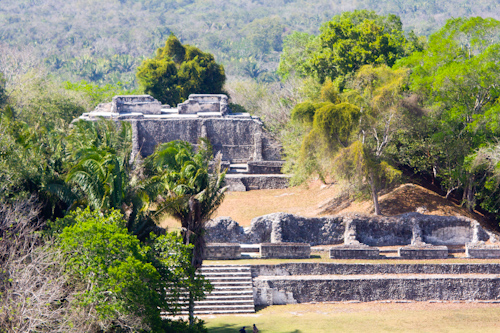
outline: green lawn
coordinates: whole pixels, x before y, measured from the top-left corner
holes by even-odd
[[[224,260],[204,260],[203,265],[266,265],[299,262],[312,262],[317,263],[321,262],[326,263],[340,263],[344,264],[348,263],[355,264],[353,263],[376,264],[425,264],[468,263],[493,263],[500,264],[500,259],[470,259],[463,257],[459,257],[443,259],[410,260],[404,259],[379,259],[375,260],[359,259],[330,259],[328,253],[324,252],[311,253],[311,259],[262,259],[258,258],[252,259]]]
[[[295,332],[352,332],[361,333],[384,332],[500,332],[500,304],[468,303],[431,303],[425,302],[403,303],[392,303],[371,302],[367,303],[302,304],[278,306],[271,306],[260,310],[254,315],[208,316],[203,317],[210,332],[217,333],[237,332],[242,326],[246,326],[247,332],[251,332],[251,328],[254,322],[262,333],[278,332],[282,333]]]

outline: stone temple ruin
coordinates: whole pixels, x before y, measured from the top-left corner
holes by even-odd
[[[214,149],[214,153],[222,153],[223,166],[227,167],[229,172],[226,177],[226,182],[232,191],[244,191],[252,189],[277,188],[284,188],[288,186],[288,176],[280,174],[283,162],[281,158],[281,146],[265,130],[261,120],[247,113],[232,113],[228,105],[228,99],[226,95],[203,94],[191,94],[188,100],[174,108],[164,105],[149,95],[115,96],[110,103],[99,104],[94,111],[82,115],[79,119],[94,121],[101,118],[131,122],[133,134],[133,147],[132,156],[140,156],[145,157],[153,153],[156,145],[175,140],[181,140],[189,142],[196,146],[199,138],[205,137],[209,139]]]

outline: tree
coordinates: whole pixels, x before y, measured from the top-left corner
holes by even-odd
[[[428,45],[424,50],[415,53],[407,59],[402,59],[397,65],[413,68],[409,87],[425,101],[425,105],[433,110],[430,116],[439,126],[436,133],[430,134],[430,141],[434,147],[434,161],[433,170],[421,170],[434,174],[441,179],[441,183],[449,193],[456,190],[463,190],[463,201],[471,210],[475,204],[475,191],[477,187],[475,175],[468,170],[465,162],[467,156],[486,143],[492,141],[498,134],[498,120],[500,116],[500,109],[497,101],[500,95],[498,80],[500,72],[500,40],[499,36],[500,21],[476,17],[467,19],[463,18],[449,20],[443,28],[430,36]]]
[[[186,100],[190,94],[197,93],[219,94],[223,92],[222,90],[225,80],[225,74],[223,66],[216,63],[212,54],[203,52],[194,46],[186,45],[182,45],[178,39],[172,34],[167,40],[164,47],[158,49],[154,58],[144,60],[137,70],[137,77],[142,88],[147,93],[164,103],[175,105]]]
[[[381,214],[378,202],[378,192],[384,187],[394,182],[399,176],[401,172],[390,165],[386,150],[399,124],[402,114],[400,102],[407,83],[408,71],[404,69],[394,70],[384,65],[376,67],[367,65],[360,68],[351,78],[343,94],[338,93],[330,80],[324,83],[321,93],[324,102],[319,103],[305,102],[297,105],[292,112],[292,119],[302,122],[309,130],[303,139],[294,177],[295,182],[305,180],[310,174],[317,173],[324,182],[326,175],[332,175],[337,179],[346,181],[355,192],[369,194],[373,201],[375,214]]]
[[[4,77],[3,73],[0,72],[0,110],[7,102],[7,93],[5,89],[6,80]]]
[[[56,221],[55,226],[66,226],[58,236],[58,246],[68,257],[65,267],[74,283],[83,285],[83,289],[76,295],[79,305],[96,314],[101,321],[104,330],[132,327],[136,330],[147,330],[155,332],[171,331],[168,327],[169,322],[161,319],[161,312],[165,311],[174,314],[180,310],[180,298],[189,280],[190,267],[189,254],[192,246],[184,245],[179,237],[173,234],[154,237],[147,244],[143,244],[134,236],[129,234],[121,214],[116,210],[111,210],[106,214],[88,209],[73,212],[63,219]],[[199,296],[207,288],[204,278],[198,278],[196,287]]]
[[[205,245],[204,236],[204,226],[222,202],[227,188],[223,187],[225,171],[221,172],[220,157],[219,155],[209,171],[209,162],[212,155],[210,145],[205,141],[200,142],[196,154],[191,144],[179,140],[159,145],[154,154],[144,159],[145,175],[157,175],[163,182],[162,188],[159,193],[164,201],[158,203],[157,216],[166,213],[181,221],[181,234],[186,245],[193,244],[191,263],[195,270],[202,266]],[[193,315],[195,295],[189,290],[189,309],[190,323],[193,323]]]
[[[158,177],[143,177],[140,165],[133,169],[130,163],[131,151],[131,139],[132,131],[129,123],[125,122],[119,124],[103,120],[99,122],[89,122],[81,121],[77,122],[68,138],[70,148],[73,153],[72,158],[73,166],[66,175],[66,182],[73,186],[74,200],[71,204],[72,208],[89,206],[93,209],[106,213],[113,209],[117,209],[121,211],[127,221],[127,229],[142,240],[148,237],[152,231],[158,231],[149,209],[150,204],[156,200],[158,193]]]
[[[280,66],[280,72],[285,75],[293,69],[296,73],[314,76],[321,84],[328,78],[335,82],[341,92],[344,87],[346,76],[350,75],[366,64],[380,65],[384,64],[392,67],[396,60],[405,56],[421,47],[414,38],[407,39],[403,31],[401,22],[399,17],[395,15],[379,16],[374,11],[356,10],[352,12],[347,12],[334,16],[332,20],[322,25],[320,35],[313,39],[301,34],[292,35],[289,40],[292,44],[285,43],[285,47]],[[303,49],[300,51],[290,50],[286,47],[297,45]]]

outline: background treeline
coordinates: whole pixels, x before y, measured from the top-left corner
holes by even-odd
[[[285,37],[294,31],[317,34],[322,23],[341,12],[357,9],[369,9],[384,15],[391,13],[400,16],[406,31],[414,30],[417,35],[428,35],[440,28],[449,17],[477,16],[499,18],[500,9],[498,1],[492,0],[473,1],[469,0],[437,1],[418,0],[398,1],[393,0],[379,1],[366,0],[350,1],[338,1],[274,0],[270,1],[210,0],[114,0],[106,1],[84,0],[3,0],[0,9],[0,42],[8,46],[22,49],[33,54],[36,59],[47,64],[51,72],[65,80],[76,81],[83,80],[102,83],[128,83],[134,86],[135,69],[145,57],[151,57],[156,49],[162,45],[170,33],[174,33],[182,42],[195,45],[205,51],[214,54],[216,60],[224,65],[229,79],[236,77],[246,77],[268,82],[277,80],[275,73]]]

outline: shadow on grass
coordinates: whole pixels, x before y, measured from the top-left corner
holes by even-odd
[[[243,326],[239,325],[225,324],[224,325],[217,327],[213,327],[209,329],[209,333],[237,333]],[[302,333],[302,331],[298,330],[295,330],[291,331],[278,331],[281,333]],[[252,327],[250,326],[245,326],[246,328],[246,332],[252,332]],[[270,331],[268,331],[259,327],[259,332],[265,333]]]

